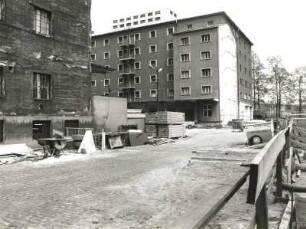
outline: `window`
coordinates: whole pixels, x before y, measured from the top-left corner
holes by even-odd
[[[104,86],[110,86],[110,79],[105,79],[104,82]]]
[[[152,31],[149,32],[149,37],[151,38],[155,38],[156,36],[156,30]]]
[[[245,76],[247,73],[247,69],[245,67],[244,71],[245,69]]]
[[[189,37],[184,37],[180,39],[180,44],[183,45],[189,45]]]
[[[167,66],[173,66],[173,58],[167,58]]]
[[[134,15],[136,16],[133,16],[133,19],[138,19],[138,15]]]
[[[126,23],[127,28],[128,27],[131,26],[131,23]]]
[[[114,24],[113,29],[117,29],[118,27],[119,26],[115,25]]]
[[[207,26],[213,26],[214,22],[215,21],[211,20],[207,22]]]
[[[157,76],[155,75],[150,75],[150,82],[152,83],[153,82],[157,82]]]
[[[109,39],[104,39],[104,46],[108,46],[110,42],[109,43]]]
[[[35,32],[38,34],[49,36],[50,35],[51,21],[51,13],[47,11],[35,7],[35,15],[34,24]]]
[[[110,57],[110,52],[104,52],[104,59],[109,59]]]
[[[121,36],[117,38],[118,44],[119,44],[123,43],[123,37]]]
[[[170,35],[174,33],[174,27],[171,27],[167,28],[167,35]]]
[[[170,82],[174,80],[174,76],[171,72],[170,74],[167,74],[167,81]]]
[[[118,92],[118,97],[122,97],[121,98],[123,97],[123,92]]]
[[[33,120],[32,127],[32,137],[33,139],[46,138],[50,138],[51,136],[51,121],[43,121]]]
[[[140,34],[138,33],[136,34],[135,35],[135,41],[139,41],[140,39]]]
[[[181,87],[181,95],[184,96],[190,95],[190,87]]]
[[[140,84],[141,82],[141,77],[140,76],[136,76],[134,79],[135,84]]]
[[[147,16],[152,16],[153,14],[153,12],[151,12],[147,14],[149,15]]]
[[[118,84],[119,86],[123,84],[123,79],[122,78],[118,78]]]
[[[133,25],[138,25],[138,21],[134,21],[136,22],[133,22]]]
[[[150,53],[154,53],[157,52],[157,45],[150,45],[149,47],[149,51]]]
[[[134,68],[137,69],[141,69],[141,63],[139,62],[135,62],[134,64]]]
[[[240,63],[239,67],[240,73],[242,70],[242,65]]]
[[[4,97],[5,95],[5,87],[4,72],[4,68],[2,67],[0,67],[0,97]]]
[[[240,78],[240,85],[242,86],[246,85],[244,83],[244,79]]]
[[[157,60],[151,60],[149,63],[151,66],[156,67],[157,67]]]
[[[173,97],[174,95],[174,89],[167,89],[167,96],[169,97]]]
[[[134,98],[137,99],[141,98],[141,91],[139,90],[137,91],[135,91],[134,94]]]
[[[159,11],[155,11],[155,15],[158,15],[162,12]]]
[[[4,9],[5,5],[4,0],[0,0],[0,20],[3,20],[4,18]]]
[[[150,97],[157,97],[157,89],[150,89]]]
[[[117,23],[119,21],[117,20],[113,20],[113,23]]]
[[[140,23],[140,24],[144,24],[146,21],[145,20],[141,20]]]
[[[96,80],[91,80],[91,87],[96,87]]]
[[[161,18],[160,17],[156,17],[155,20],[155,21],[159,21]]]
[[[126,20],[129,21],[131,20],[131,17],[127,17]]]
[[[209,51],[202,51],[201,54],[200,58],[203,60],[206,60],[211,59],[211,52]]]
[[[136,55],[140,55],[140,48],[138,47],[134,49],[135,56]]]
[[[211,94],[212,92],[212,87],[210,86],[202,86],[202,88],[201,89],[203,90],[201,90],[202,94]]]
[[[124,18],[122,18],[121,17],[120,22],[124,22]]]
[[[118,57],[121,58],[123,57],[123,50],[118,50]]]
[[[91,54],[91,59],[92,61],[96,60],[96,54]]]
[[[190,54],[181,54],[181,62],[189,62],[190,60]]]
[[[173,43],[168,43],[167,45],[167,49],[168,51],[173,50],[173,46],[174,48]]]
[[[201,69],[202,77],[210,77],[211,75],[211,69],[209,68],[204,68],[206,69]]]
[[[141,14],[140,17],[141,18],[145,17],[145,14]]]
[[[92,41],[91,44],[92,47],[96,47],[96,41]]]
[[[211,41],[211,35],[209,34],[205,34],[201,35],[201,41],[202,43],[206,43]]]
[[[122,64],[118,64],[118,70],[120,73],[123,69],[123,65]]]
[[[190,70],[181,70],[181,74],[180,78],[185,79],[191,78]]]
[[[204,105],[203,108],[203,115],[204,117],[208,117],[212,116],[212,105],[210,104],[206,104],[208,105]]]
[[[192,27],[192,24],[188,24],[187,27],[187,29],[192,29],[193,25]]]
[[[152,22],[153,20],[154,19],[150,18],[149,17],[148,22]]]
[[[33,97],[34,99],[49,100],[51,99],[51,75],[36,73],[34,73],[33,78]]]

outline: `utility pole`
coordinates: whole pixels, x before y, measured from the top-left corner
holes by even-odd
[[[302,111],[302,91],[301,87],[302,83],[303,75],[300,75],[299,78],[299,87],[298,85],[299,91],[299,112],[301,115]]]

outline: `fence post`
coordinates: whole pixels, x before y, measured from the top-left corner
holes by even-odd
[[[106,147],[106,140],[105,138],[106,136],[103,128],[102,131],[102,136],[101,147],[102,153]]]
[[[269,229],[268,218],[268,210],[266,192],[266,186],[264,185],[260,193],[256,202],[256,219],[257,229]]]
[[[276,193],[275,193],[277,197],[282,198],[282,181],[283,165],[283,154],[287,153],[286,152],[286,148],[284,146],[284,149],[282,149],[277,158],[276,169]]]

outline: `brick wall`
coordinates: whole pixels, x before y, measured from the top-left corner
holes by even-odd
[[[70,111],[81,112],[88,108],[90,96],[90,76],[89,67],[90,39],[89,35],[91,30],[90,17],[90,0],[59,0],[55,1],[35,0],[30,1],[26,0],[6,0],[5,15],[4,20],[0,21],[0,67],[3,66],[5,82],[5,97],[0,98],[0,110],[4,115],[13,112],[19,115],[34,114],[38,113],[51,114],[57,113],[61,110]],[[41,100],[33,99],[33,73],[41,73],[51,75],[51,100]],[[38,8],[50,13],[50,36],[39,35],[35,33],[34,29],[35,9]]]

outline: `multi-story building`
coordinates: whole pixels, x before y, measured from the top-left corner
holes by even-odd
[[[88,112],[90,99],[90,33],[91,29],[90,14],[91,0],[68,0],[64,1],[26,0],[0,0],[0,125],[0,142],[6,143],[21,142],[31,142],[35,139],[43,137],[51,137],[53,129],[64,132],[64,127],[74,127],[91,125],[92,117]]]
[[[226,13],[221,12],[212,14],[170,21],[157,24],[108,33],[94,36],[92,41],[93,47],[92,59],[97,63],[118,69],[103,80],[104,84],[101,88],[101,94],[124,97],[128,99],[129,108],[141,108],[150,111],[157,109],[185,112],[187,120],[194,120],[200,122],[217,122],[226,125],[229,120],[238,118],[251,119],[252,113],[251,84],[252,80],[251,69],[251,49],[252,43]]]
[[[136,15],[132,15],[127,17],[123,17],[118,19],[113,20],[113,24],[112,29],[115,30],[121,30],[139,27],[150,25],[167,21],[174,20],[178,17],[176,13],[169,9],[164,9],[162,10],[153,11]]]

